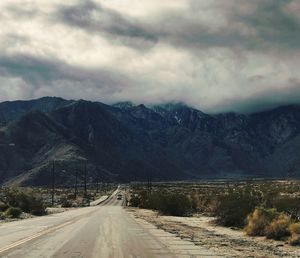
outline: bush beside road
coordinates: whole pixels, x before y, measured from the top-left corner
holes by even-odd
[[[146,184],[135,184],[131,186],[129,202],[132,207],[136,207],[150,209],[157,211],[162,215],[189,216],[196,214],[202,214],[214,217],[214,222],[218,225],[240,229],[244,229],[247,234],[251,236],[264,236],[269,239],[280,240],[287,242],[293,245],[300,245],[300,230],[298,231],[300,220],[300,185],[298,180],[290,181],[262,181],[249,180],[247,181],[214,181],[170,183],[157,183],[152,185],[151,189]]]

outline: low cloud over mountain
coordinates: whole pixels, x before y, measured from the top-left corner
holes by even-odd
[[[142,1],[134,0],[127,1],[111,0],[73,0],[68,2],[39,0],[26,2],[19,0],[3,0],[0,4],[0,20],[1,24],[0,39],[0,100],[26,99],[48,95],[57,95],[68,98],[98,100],[108,103],[128,100],[138,103],[146,103],[183,102],[209,113],[230,111],[243,112],[250,112],[272,108],[284,104],[300,103],[300,76],[298,70],[300,63],[300,15],[300,3],[296,0],[230,0],[222,1],[190,0]]]

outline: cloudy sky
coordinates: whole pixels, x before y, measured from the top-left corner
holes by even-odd
[[[107,103],[130,100],[136,103],[154,104],[169,102],[183,102],[207,112],[221,112],[226,111],[249,112],[291,103],[300,103],[300,0],[294,0],[139,0],[0,0],[0,101],[20,99],[29,99],[44,96],[58,96],[66,98],[95,100]]]

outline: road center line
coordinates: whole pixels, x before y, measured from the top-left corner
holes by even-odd
[[[69,221],[54,227],[52,227],[41,232],[37,233],[33,235],[20,240],[13,243],[5,247],[0,249],[0,254],[11,249],[23,244],[39,237],[45,235],[49,233],[57,230],[71,224],[75,222],[75,220],[71,220],[73,221]]]
[[[92,210],[94,211],[91,211],[86,214],[81,215],[71,220],[64,223],[47,229],[30,236],[17,241],[7,246],[0,249],[0,254],[14,248],[30,241],[39,237],[47,234],[62,228],[69,225],[73,223],[79,219],[95,212],[96,212],[96,210]],[[119,186],[113,193],[113,194],[109,196],[109,198],[104,201],[109,200],[114,196],[115,196],[119,189]]]

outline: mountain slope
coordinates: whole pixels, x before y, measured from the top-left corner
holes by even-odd
[[[300,176],[300,105],[286,106],[267,111],[247,115],[230,113],[214,115],[210,115],[181,104],[169,104],[149,107],[127,103],[110,106],[97,102],[83,101],[69,101],[57,98],[43,98],[38,100],[19,102],[0,103],[0,113],[5,121],[0,128],[0,182],[42,185],[49,184],[52,163],[55,159],[55,167],[59,174],[57,183],[70,185],[74,180],[76,171],[83,172],[86,165],[90,181],[107,179],[124,181],[153,179],[160,180],[193,179],[208,177],[220,177],[263,176],[267,177]]]
[[[44,97],[39,99],[28,101],[9,101],[0,103],[0,126],[2,123],[2,125],[6,124],[11,121],[19,118],[24,114],[30,111],[34,110],[38,110],[46,113],[73,102],[74,101],[63,100],[65,99],[54,97]]]

